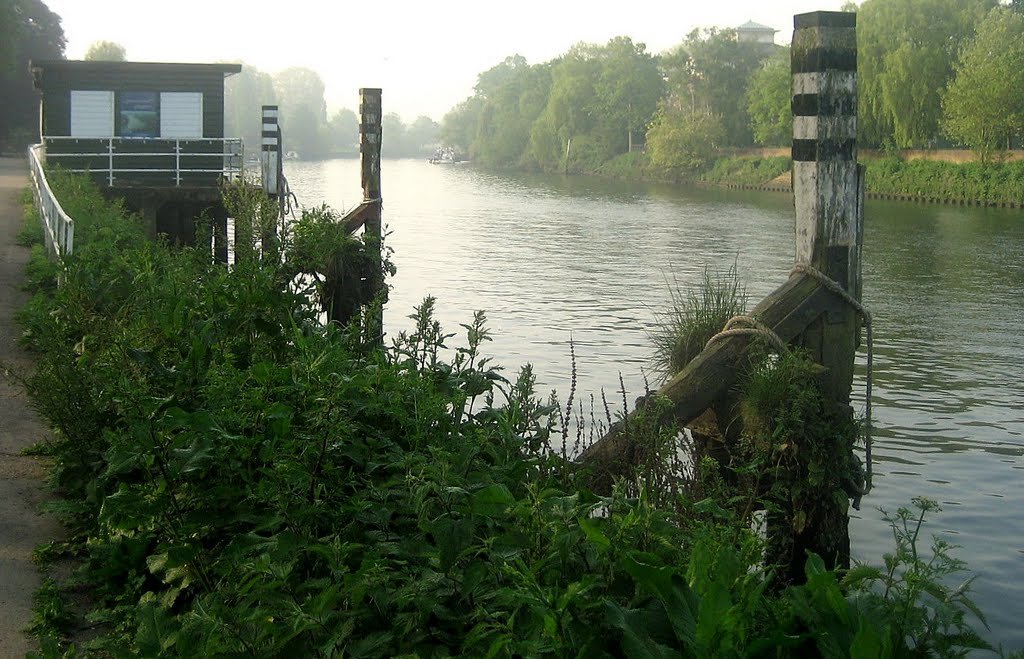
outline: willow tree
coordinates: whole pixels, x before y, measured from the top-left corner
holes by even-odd
[[[994,8],[979,27],[976,35],[964,49],[956,66],[956,74],[943,97],[944,120],[943,129],[949,137],[969,146],[977,152],[983,162],[988,161],[993,152],[1011,144],[1014,137],[1024,134],[1024,48],[1024,14],[1016,13],[1005,7]]]
[[[942,116],[941,94],[954,75],[954,65],[961,47],[972,37],[977,26],[996,4],[996,0],[866,0],[858,7],[858,133],[866,143],[891,144],[901,148],[929,145],[938,135]]]

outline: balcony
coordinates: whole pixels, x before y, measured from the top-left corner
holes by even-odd
[[[45,160],[51,166],[58,166],[69,171],[89,173],[98,184],[112,188],[204,188],[217,187],[222,180],[232,180],[241,176],[244,162],[242,140],[235,138],[140,138],[134,137],[88,138],[60,136],[44,136]]]

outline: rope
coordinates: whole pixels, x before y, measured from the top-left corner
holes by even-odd
[[[738,315],[729,319],[721,331],[710,338],[705,346],[705,350],[716,342],[728,337],[746,335],[764,338],[780,355],[786,351],[786,344],[772,329],[752,316],[744,315]]]
[[[808,264],[796,263],[789,276],[800,273],[808,275],[828,290],[838,296],[856,311],[862,318],[865,326],[867,350],[865,429],[865,451],[866,469],[864,495],[868,494],[872,488],[872,442],[871,433],[872,421],[873,343],[872,318],[870,313],[864,306],[837,283],[818,270]]]

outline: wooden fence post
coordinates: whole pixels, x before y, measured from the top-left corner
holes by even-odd
[[[361,116],[360,127],[361,181],[365,203],[373,204],[368,210],[365,222],[365,235],[367,247],[375,264],[370,273],[370,288],[376,296],[384,287],[382,256],[382,226],[381,173],[380,169],[382,134],[382,101],[380,88],[361,88],[359,91]],[[367,317],[368,331],[383,341],[383,310],[382,303],[372,305],[369,312],[373,317]]]
[[[792,150],[796,245],[795,259],[798,266],[809,266],[834,282],[854,298],[861,299],[861,258],[863,234],[863,174],[857,163],[856,126],[856,14],[845,12],[815,12],[795,15],[791,56],[794,126]],[[849,304],[838,301],[809,326],[797,343],[808,349],[812,357],[826,367],[825,394],[852,416],[849,404],[860,325],[858,313]],[[848,518],[844,510],[838,518],[809,519],[805,531],[794,538],[791,557],[791,576],[802,576],[806,550],[817,552],[830,566],[849,566]]]

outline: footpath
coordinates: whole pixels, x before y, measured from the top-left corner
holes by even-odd
[[[4,157],[0,161],[0,658],[22,657],[37,645],[23,633],[31,618],[32,598],[41,580],[30,558],[35,545],[60,537],[60,527],[54,519],[39,515],[39,506],[47,497],[44,487],[45,469],[43,459],[21,455],[22,450],[44,439],[49,432],[30,408],[27,397],[9,373],[27,373],[32,367],[32,358],[16,344],[21,331],[14,319],[15,312],[27,301],[27,295],[19,288],[30,250],[16,244],[15,239],[23,224],[23,212],[18,196],[28,184],[28,167],[25,159]]]

